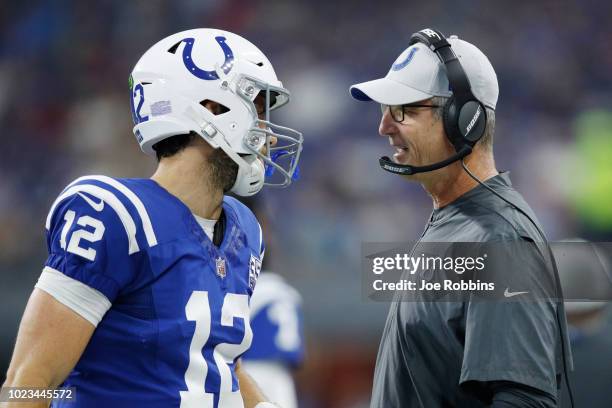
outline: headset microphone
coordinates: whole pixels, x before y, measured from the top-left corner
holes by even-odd
[[[398,164],[392,161],[386,156],[380,158],[379,161],[381,168],[389,172],[400,175],[410,175],[419,173],[428,172],[442,168],[457,161],[461,160],[471,153],[472,147],[468,145],[464,145],[453,155],[442,161],[428,165],[422,166],[415,166]]]

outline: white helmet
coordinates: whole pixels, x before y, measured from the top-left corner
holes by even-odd
[[[242,37],[226,31],[213,29],[193,29],[174,34],[160,41],[149,49],[140,59],[132,71],[129,82],[135,135],[143,151],[148,154],[155,155],[152,145],[168,137],[195,132],[205,139],[213,148],[221,148],[238,166],[238,176],[231,191],[242,196],[249,196],[259,192],[264,185],[287,187],[295,177],[303,139],[301,133],[289,128],[276,125],[270,122],[270,111],[289,102],[290,95],[278,79],[270,62],[257,47]],[[254,101],[260,91],[265,97],[265,119],[260,121]],[[204,101],[212,101],[224,106],[228,110],[216,115],[203,106]],[[275,136],[278,141],[276,146],[270,147],[270,136]],[[268,146],[264,155],[260,151],[264,145]]]

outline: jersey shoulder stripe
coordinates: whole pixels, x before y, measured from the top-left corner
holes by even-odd
[[[157,240],[148,214],[141,200],[129,189],[117,180],[104,176],[86,176],[80,178],[69,184],[54,202],[47,216],[46,223],[46,229],[50,230],[54,213],[61,202],[70,197],[76,194],[80,195],[94,210],[101,211],[105,202],[112,208],[119,218],[127,235],[129,246],[128,251],[130,255],[140,250],[136,236],[138,228],[134,219],[128,210],[126,204],[130,203],[136,210],[142,225],[148,245],[153,246],[157,245]],[[96,202],[83,193],[90,195],[100,201]],[[119,191],[121,195],[115,193],[115,190]]]
[[[147,241],[148,245],[151,247],[157,245],[157,239],[148,213],[144,205],[138,196],[126,186],[117,180],[107,176],[101,175],[91,175],[77,178],[71,185],[77,184],[83,181],[92,180],[98,181],[109,185],[113,187],[123,194],[132,204],[135,208],[141,220]]]
[[[68,188],[61,193],[52,206],[47,218],[46,227],[48,231],[51,226],[51,220],[56,207],[65,199],[78,193],[87,193],[107,204],[113,209],[119,218],[126,232],[129,244],[129,253],[130,255],[139,251],[140,249],[137,242],[136,235],[136,225],[132,217],[124,205],[113,193],[98,186],[89,184],[79,184]]]

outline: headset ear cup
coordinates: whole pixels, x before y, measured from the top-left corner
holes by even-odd
[[[443,126],[447,137],[450,142],[454,147],[456,151],[459,151],[464,144],[463,137],[459,132],[457,124],[457,110],[454,97],[452,95],[447,101],[443,108],[443,114],[442,118],[443,122]]]
[[[484,134],[486,126],[486,109],[481,103],[475,100],[471,100],[462,105],[456,118],[456,123],[463,142],[472,146],[480,140]]]

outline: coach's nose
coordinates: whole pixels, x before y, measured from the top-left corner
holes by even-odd
[[[397,124],[391,115],[389,107],[383,110],[382,115],[380,122],[378,131],[380,136],[386,137],[397,132]]]

